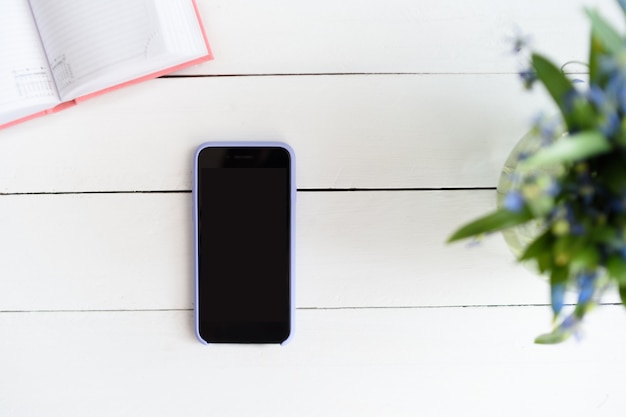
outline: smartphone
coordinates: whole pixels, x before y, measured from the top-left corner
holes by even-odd
[[[196,151],[194,160],[193,197],[195,233],[195,278],[196,284],[195,313],[197,338],[204,343],[270,343],[283,344],[289,340],[293,331],[294,313],[294,275],[295,161],[294,152],[287,144],[276,142],[243,142],[235,143],[214,142],[201,145]]]

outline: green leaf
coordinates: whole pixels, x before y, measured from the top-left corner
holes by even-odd
[[[494,232],[510,228],[524,223],[532,219],[532,213],[525,207],[521,212],[517,213],[504,209],[500,209],[487,215],[473,221],[463,226],[451,235],[447,241],[449,243],[470,237],[478,236],[485,233]]]
[[[619,288],[620,297],[623,305],[626,307],[626,285],[620,285]]]
[[[610,191],[620,196],[626,188],[626,166],[624,163],[623,153],[612,152],[602,157],[602,161],[599,161],[598,174],[598,178],[601,178]],[[614,232],[617,232],[613,227]]]
[[[523,261],[535,258],[539,255],[546,252],[550,250],[550,247],[552,243],[552,235],[550,231],[551,230],[547,230],[539,236],[527,246],[522,254],[519,258],[519,261]]]
[[[569,269],[567,265],[563,266],[555,266],[552,270],[550,276],[550,285],[554,285],[565,284],[568,279],[569,275]]]
[[[597,249],[593,246],[589,246],[573,254],[570,263],[570,268],[573,270],[583,271],[586,270],[595,270],[598,266],[600,258],[600,254]]]
[[[589,74],[590,84],[603,85],[602,79],[601,81],[600,77],[601,73],[600,68],[600,63],[599,56],[606,54],[606,49],[602,45],[599,39],[592,33],[590,44],[589,67]]]
[[[596,303],[590,300],[591,301],[589,301],[585,303],[578,303],[575,308],[574,313],[574,314],[578,319],[582,321],[582,320],[587,313],[593,309],[596,305]]]
[[[568,264],[580,253],[586,249],[585,246],[586,242],[584,237],[580,236],[575,236],[568,234],[566,234],[555,240],[553,246],[554,264],[563,266]]]
[[[553,261],[551,251],[551,247],[553,243],[553,237],[550,230],[546,230],[528,245],[518,259],[519,262],[529,261],[534,259],[539,272],[543,274],[547,271],[553,269]]]
[[[608,244],[615,241],[618,237],[618,231],[612,226],[596,226],[589,232],[589,241],[597,243]]]
[[[535,343],[540,344],[555,344],[560,343],[566,340],[572,333],[567,332],[557,329],[552,332],[538,336],[535,340]]]
[[[597,11],[588,9],[587,8],[586,12],[591,21],[592,32],[607,51],[613,54],[619,54],[623,49],[623,41],[620,35]]]
[[[566,100],[569,93],[574,90],[574,86],[559,68],[546,58],[538,54],[532,54],[532,65],[538,78],[544,85],[561,111],[564,119],[570,131],[572,130],[574,121],[571,118],[570,111],[567,105]]]
[[[612,255],[607,262],[607,269],[610,277],[616,280],[618,284],[626,289],[626,261],[620,256],[616,255]]]
[[[528,170],[546,166],[573,162],[602,154],[611,150],[611,144],[599,131],[585,131],[573,135],[560,138],[547,147],[541,149],[536,153],[530,157],[520,162],[519,168]]]
[[[551,270],[554,266],[553,259],[551,252],[548,251],[537,254],[535,258],[537,263],[537,267],[542,274],[546,273],[546,272]]]

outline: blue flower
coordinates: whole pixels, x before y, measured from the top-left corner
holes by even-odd
[[[525,87],[525,88],[530,89],[534,83],[534,82],[538,80],[538,79],[537,75],[533,69],[526,69],[519,72],[519,75],[521,78]]]
[[[565,285],[561,283],[556,283],[551,285],[551,305],[555,316],[557,316],[561,311],[564,305]]]
[[[603,107],[607,104],[607,98],[605,93],[602,89],[595,85],[591,85],[588,91],[587,96],[589,100],[595,107],[599,109]]]
[[[583,236],[586,231],[585,227],[579,223],[572,223],[574,224],[570,224],[570,234],[574,236]]]
[[[626,113],[626,86],[622,87],[617,93],[617,100],[619,104],[619,108],[622,113]]]
[[[506,194],[503,201],[503,207],[508,210],[512,212],[517,213],[521,212],[525,206],[525,201],[523,196],[521,192],[517,190],[513,190]]]
[[[577,278],[579,290],[578,304],[585,304],[592,300],[591,299],[594,293],[595,274],[582,274]]]
[[[518,54],[523,50],[526,48],[527,44],[526,39],[520,36],[516,36],[512,41],[512,51],[514,54]]]
[[[586,102],[587,98],[574,88],[569,89],[563,96],[563,110],[565,114],[569,114],[575,110],[582,100]],[[570,126],[569,133],[572,134],[576,133],[578,129],[576,129],[572,126]]]
[[[545,191],[547,195],[551,197],[555,197],[560,193],[561,189],[561,187],[559,183],[553,178],[552,178],[548,187],[546,187]]]
[[[607,94],[611,95],[613,99],[616,103],[620,111],[625,112],[626,110],[626,78],[623,71],[615,70],[611,75],[606,87]]]
[[[535,125],[538,130],[541,137],[546,140],[544,145],[550,145],[554,141],[558,134],[561,123],[561,120],[556,118],[548,119],[543,118],[537,121]]]
[[[567,337],[567,335],[574,334],[578,337],[577,328],[580,323],[580,319],[575,314],[571,314],[566,317],[558,327],[558,332]]]
[[[606,113],[603,121],[600,126],[602,133],[607,137],[613,136],[619,129],[620,125],[620,119],[616,112],[612,111],[607,113]]]
[[[623,213],[624,211],[624,202],[622,199],[612,198],[614,199],[610,199],[608,204],[611,211],[618,213]]]
[[[621,74],[612,75],[605,91],[596,85],[592,85],[587,92],[587,97],[590,103],[595,107],[599,114],[599,128],[606,137],[611,137],[617,132],[620,126],[620,119],[617,113],[619,104],[622,108],[626,108],[626,86],[624,78]]]

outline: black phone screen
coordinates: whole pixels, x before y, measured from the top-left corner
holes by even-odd
[[[207,147],[198,152],[196,201],[197,205],[197,304],[198,335],[208,343],[279,343],[284,341],[290,334],[291,288],[291,200],[290,155],[287,149],[262,147]]]

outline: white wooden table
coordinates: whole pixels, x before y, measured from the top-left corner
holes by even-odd
[[[520,68],[506,41],[518,28],[531,35],[535,46],[560,62],[585,59],[588,27],[581,6],[595,4],[615,21],[622,20],[613,1],[394,0],[289,2],[277,0],[198,0],[216,60],[171,77],[154,80],[95,98],[71,109],[0,131],[0,218],[0,415],[9,417],[128,416],[623,416],[626,400],[622,384],[626,366],[626,314],[614,296],[588,317],[584,339],[553,347],[533,345],[533,338],[551,327],[547,284],[516,265],[500,237],[493,237],[477,248],[443,243],[453,228],[495,206],[495,185],[503,160],[539,110],[553,111],[542,89],[526,94],[516,74]],[[192,294],[191,160],[194,148],[204,140],[279,140],[290,142],[297,154],[297,311],[295,339],[288,346],[203,346],[194,338]]]

